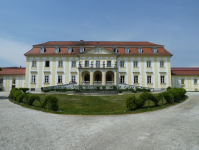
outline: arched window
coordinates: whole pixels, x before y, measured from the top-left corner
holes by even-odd
[[[112,81],[112,75],[111,74],[107,74],[106,77],[106,81]]]
[[[101,75],[100,74],[96,74],[95,79],[95,81],[101,81]]]
[[[90,75],[88,74],[87,73],[84,77],[84,81],[90,81]]]

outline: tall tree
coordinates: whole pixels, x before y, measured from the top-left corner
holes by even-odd
[[[2,71],[2,68],[0,66],[0,71]]]

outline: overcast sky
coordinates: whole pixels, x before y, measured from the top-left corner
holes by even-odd
[[[158,44],[164,45],[167,50],[172,53],[171,64],[172,67],[199,67],[199,0],[0,0],[0,66],[4,67],[17,66],[25,66],[25,57],[23,54],[31,49],[33,45],[43,43],[49,41],[77,41],[81,40],[90,41],[147,41]]]

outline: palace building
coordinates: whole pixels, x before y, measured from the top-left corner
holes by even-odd
[[[198,68],[171,68],[170,61],[172,54],[165,49],[163,45],[156,44],[148,42],[131,42],[97,41],[85,41],[81,40],[79,41],[52,41],[36,45],[35,44],[31,50],[24,54],[26,58],[26,68],[21,68],[13,67],[3,68],[0,72],[0,90],[7,91],[11,90],[12,87],[27,87],[34,91],[41,91],[41,87],[45,87],[68,84],[71,83],[77,83],[77,85],[94,85],[98,86],[105,85],[109,86],[122,84],[127,85],[132,85],[142,87],[148,87],[157,90],[165,89],[169,86],[174,87],[183,87],[188,90],[198,90],[199,70]]]

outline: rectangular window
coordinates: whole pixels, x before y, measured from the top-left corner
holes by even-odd
[[[85,67],[89,67],[89,61],[85,61]]]
[[[49,67],[50,66],[50,62],[48,61],[45,62],[45,67]]]
[[[76,82],[74,74],[72,77],[72,81],[73,83]]]
[[[0,83],[3,83],[3,79],[0,79]]]
[[[59,61],[58,67],[62,67],[63,61]]]
[[[58,77],[58,83],[62,83],[62,76],[60,74]]]
[[[30,91],[35,91],[35,88],[31,88]]]
[[[32,61],[32,67],[36,67],[36,61]]]
[[[46,75],[45,78],[45,83],[49,83],[49,76]]]
[[[12,82],[12,84],[15,84],[15,79],[13,79]]]
[[[121,83],[124,83],[125,76],[121,76]]]
[[[120,67],[124,67],[124,61],[120,61]]]
[[[164,67],[164,61],[160,61],[160,67]]]
[[[134,61],[134,67],[138,67],[138,61]]]
[[[107,67],[111,67],[111,61],[107,61]]]
[[[194,79],[194,84],[197,84],[197,79]]]
[[[100,68],[100,61],[96,61],[96,68]]]
[[[181,79],[181,84],[184,84],[184,79]]]
[[[76,61],[72,61],[72,67],[76,67]]]
[[[36,77],[37,76],[33,75],[32,74],[31,83],[35,83],[36,79]]]
[[[147,83],[151,83],[151,76],[147,76]]]
[[[147,67],[151,67],[151,61],[147,61]]]
[[[134,83],[138,83],[138,76],[134,76]]]
[[[161,76],[161,83],[165,83],[164,76]]]

